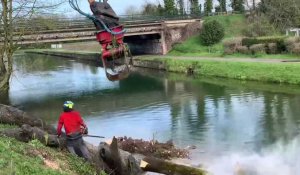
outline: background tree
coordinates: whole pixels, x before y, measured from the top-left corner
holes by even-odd
[[[231,0],[231,6],[233,10],[233,11],[240,12],[244,12],[245,10],[244,4],[244,0]]]
[[[191,9],[191,14],[198,14],[199,16],[200,12],[199,1],[197,0],[190,0],[191,7],[190,11]]]
[[[163,15],[164,13],[164,9],[160,3],[158,5],[158,13],[159,15]]]
[[[201,41],[203,45],[210,46],[219,42],[224,38],[225,34],[225,30],[223,26],[218,21],[214,20],[212,20],[204,22],[202,30],[200,36]]]
[[[177,2],[179,10],[179,14],[181,14],[181,15],[185,14],[184,1],[185,0],[177,0]]]
[[[174,0],[164,0],[164,5],[165,13],[168,15],[175,15],[177,11],[175,7],[175,3]]]
[[[298,0],[262,0],[258,5],[257,11],[258,10],[260,15],[265,15],[275,27],[281,30],[285,30],[286,28],[293,27],[300,27],[300,1]]]
[[[211,12],[212,14],[213,4],[212,0],[205,0],[204,7],[204,13],[207,17]]]
[[[159,10],[158,5],[151,3],[147,3],[143,5],[141,13],[144,15],[159,15]]]
[[[221,12],[221,8],[219,4],[218,6],[215,7],[215,12]]]
[[[226,5],[226,0],[217,0],[219,1],[220,11],[221,12],[227,12],[227,7],[226,9],[227,3]]]
[[[13,35],[13,24],[13,17],[12,12],[13,14],[12,0],[9,1],[5,0],[1,0],[1,8],[0,26],[0,30],[4,30],[0,32],[1,41],[0,50],[0,88],[6,90],[4,89],[8,89],[9,85],[9,80],[12,70],[12,58],[14,50]]]
[[[199,5],[199,11],[201,15],[202,13],[202,4]]]
[[[16,50],[19,39],[22,34],[22,31],[29,31],[33,28],[31,27],[28,22],[31,18],[38,14],[46,13],[44,12],[49,11],[54,12],[58,5],[62,4],[62,1],[55,1],[31,0],[1,0],[0,9],[0,70],[0,88],[1,92],[5,92],[8,90],[10,77],[13,69],[12,64],[13,55]],[[17,26],[19,31],[18,36],[15,36],[15,30]],[[22,22],[26,25],[20,26],[17,24]]]
[[[132,5],[128,6],[125,10],[125,14],[128,15],[132,16],[133,15],[141,14],[140,10],[138,9],[136,9],[138,8]]]
[[[252,9],[255,10],[256,10],[256,4],[255,0],[252,0]]]

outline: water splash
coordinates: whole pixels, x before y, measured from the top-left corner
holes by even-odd
[[[296,138],[288,143],[281,141],[263,150],[259,153],[232,153],[217,159],[212,160],[207,167],[208,171],[215,175],[300,175],[300,138]]]

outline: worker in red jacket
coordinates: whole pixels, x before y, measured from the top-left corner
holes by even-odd
[[[57,130],[57,134],[59,138],[63,132],[61,130],[64,125],[64,127],[67,138],[67,147],[70,153],[80,156],[86,159],[86,160],[90,160],[90,156],[87,148],[82,138],[82,135],[87,133],[88,132],[87,127],[80,115],[80,113],[76,111],[74,111],[74,103],[70,101],[65,101],[63,107],[63,111],[64,111],[60,116],[58,123]]]
[[[119,26],[119,18],[111,7],[108,3],[107,0],[103,0],[103,2],[97,2],[94,0],[88,0],[89,4],[90,4],[90,8],[94,15],[97,19],[102,21],[106,24],[108,28],[112,28],[118,26]],[[95,24],[98,30],[100,30],[104,29],[103,26],[100,25],[96,23]]]

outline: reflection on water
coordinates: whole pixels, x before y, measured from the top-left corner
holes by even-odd
[[[154,138],[163,141],[171,139],[180,146],[196,145],[198,149],[194,151],[193,159],[212,164],[206,165],[213,172],[217,174],[226,175],[233,172],[237,165],[242,167],[251,166],[244,162],[258,161],[257,159],[264,161],[267,153],[281,153],[285,146],[290,149],[291,145],[296,145],[300,148],[299,142],[293,140],[299,134],[300,110],[300,88],[296,86],[288,86],[224,80],[214,79],[203,79],[197,80],[177,75],[167,75],[162,73],[142,71],[135,72],[128,79],[117,82],[110,82],[106,79],[104,70],[90,63],[81,63],[61,58],[28,55],[15,58],[15,65],[9,93],[9,102],[13,105],[20,107],[33,115],[41,117],[55,124],[59,115],[63,101],[68,100],[74,101],[77,109],[82,113],[89,127],[90,133],[94,135],[102,135],[108,138],[114,136],[130,136],[136,138],[150,139]],[[281,159],[277,162],[294,160],[277,157],[271,157],[275,159]],[[97,144],[99,140],[87,140]],[[299,161],[297,157],[294,162],[299,165]],[[282,147],[276,146],[280,140]],[[295,164],[287,164],[282,165],[288,167]],[[226,163],[231,165],[222,167]],[[299,168],[292,171],[299,172]],[[282,171],[287,175],[289,171]],[[294,149],[288,153],[294,153]],[[225,173],[227,167],[229,173]]]

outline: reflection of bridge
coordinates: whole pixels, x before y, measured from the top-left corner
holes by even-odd
[[[130,45],[136,53],[159,54],[165,54],[169,49],[170,51],[172,43],[180,42],[188,37],[188,35],[194,34],[199,29],[200,23],[200,19],[194,18],[190,19],[186,18],[186,19],[160,21],[150,20],[150,22],[143,20],[132,22],[124,22],[127,31],[125,35],[125,42],[129,43]],[[29,31],[24,33],[21,38],[16,36],[15,38],[16,42],[18,40],[20,45],[27,45],[44,43],[54,44],[52,43],[59,44],[67,42],[95,41],[95,34],[96,30],[93,23],[90,21],[83,20],[81,21],[75,21],[69,24],[66,22],[60,21],[60,25],[55,28],[51,29],[48,27],[37,25],[36,27],[37,29],[32,28],[32,30],[36,30],[34,33]],[[190,28],[189,32],[185,32],[186,28]]]

